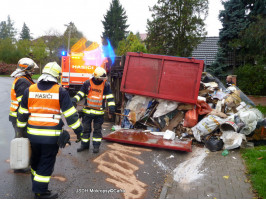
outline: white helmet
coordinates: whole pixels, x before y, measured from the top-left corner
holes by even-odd
[[[95,78],[106,78],[107,74],[106,75],[106,70],[101,67],[98,67],[94,70],[93,75]]]
[[[44,67],[42,72],[43,74],[39,77],[38,82],[42,80],[45,81],[59,82],[57,81],[59,80],[61,73],[61,67],[55,62],[51,62],[47,63]]]
[[[28,58],[23,58],[19,60],[17,66],[16,70],[11,74],[11,77],[17,77],[22,76],[26,74],[32,75],[35,68],[39,68],[38,66],[32,59]]]

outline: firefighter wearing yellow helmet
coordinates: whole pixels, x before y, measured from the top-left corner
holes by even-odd
[[[102,125],[104,121],[104,111],[106,102],[109,109],[109,113],[112,114],[115,112],[115,106],[114,97],[111,90],[110,84],[107,80],[107,74],[105,70],[101,67],[97,67],[93,73],[93,77],[89,80],[85,81],[81,88],[77,93],[72,100],[73,105],[76,106],[78,101],[82,100],[82,99],[86,97],[85,106],[82,110],[82,121],[84,129],[83,135],[81,138],[81,147],[76,150],[79,152],[89,149],[90,143],[90,136],[92,129],[92,123],[93,125],[93,132],[92,139],[93,149],[93,153],[98,153],[102,138]]]
[[[15,137],[27,137],[27,133],[25,132],[24,132],[20,135],[18,135],[16,123],[17,119],[17,111],[19,107],[24,92],[30,85],[34,84],[34,82],[31,77],[33,74],[35,68],[38,68],[37,64],[31,59],[29,58],[23,58],[18,61],[18,62],[16,70],[10,75],[16,79],[13,82],[11,90],[11,103],[10,107],[9,120],[12,124],[14,128],[15,132]],[[15,170],[15,172],[23,172],[20,170]]]
[[[64,148],[67,142],[69,142],[70,137],[67,131],[61,129],[64,124],[61,116],[63,114],[68,124],[74,131],[79,139],[82,134],[83,129],[79,120],[77,112],[71,101],[70,97],[67,91],[58,84],[58,82],[61,72],[61,67],[55,62],[48,62],[45,66],[40,77],[39,78],[37,84],[33,84],[29,88],[25,90],[18,112],[17,124],[19,133],[26,129],[27,131],[29,140],[30,140],[32,153],[31,158],[32,186],[32,190],[35,194],[35,198],[46,199],[54,199],[58,197],[57,193],[48,190],[48,186],[54,167],[59,147]]]

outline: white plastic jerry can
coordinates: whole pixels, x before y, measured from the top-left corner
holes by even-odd
[[[11,169],[24,169],[29,167],[30,163],[31,150],[30,146],[30,142],[28,138],[16,138],[12,140],[11,139],[10,152],[10,165]]]

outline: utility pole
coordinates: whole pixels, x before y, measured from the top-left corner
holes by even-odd
[[[69,58],[69,72],[68,81],[68,85],[70,85],[70,50],[69,52],[70,48],[70,43],[71,29],[71,25],[69,22],[69,25],[64,24],[66,25],[64,26],[67,26],[69,30],[67,31],[69,31],[68,34],[69,32],[68,39],[68,44],[67,55]]]

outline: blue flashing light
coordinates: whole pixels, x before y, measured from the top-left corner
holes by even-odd
[[[66,51],[62,51],[61,54],[62,56],[66,56],[67,54],[67,52]]]
[[[103,50],[104,54],[105,57],[109,57],[111,59],[112,63],[113,66],[115,59],[115,54],[112,46],[111,45],[110,41],[107,39],[107,45],[105,46],[103,46]]]

